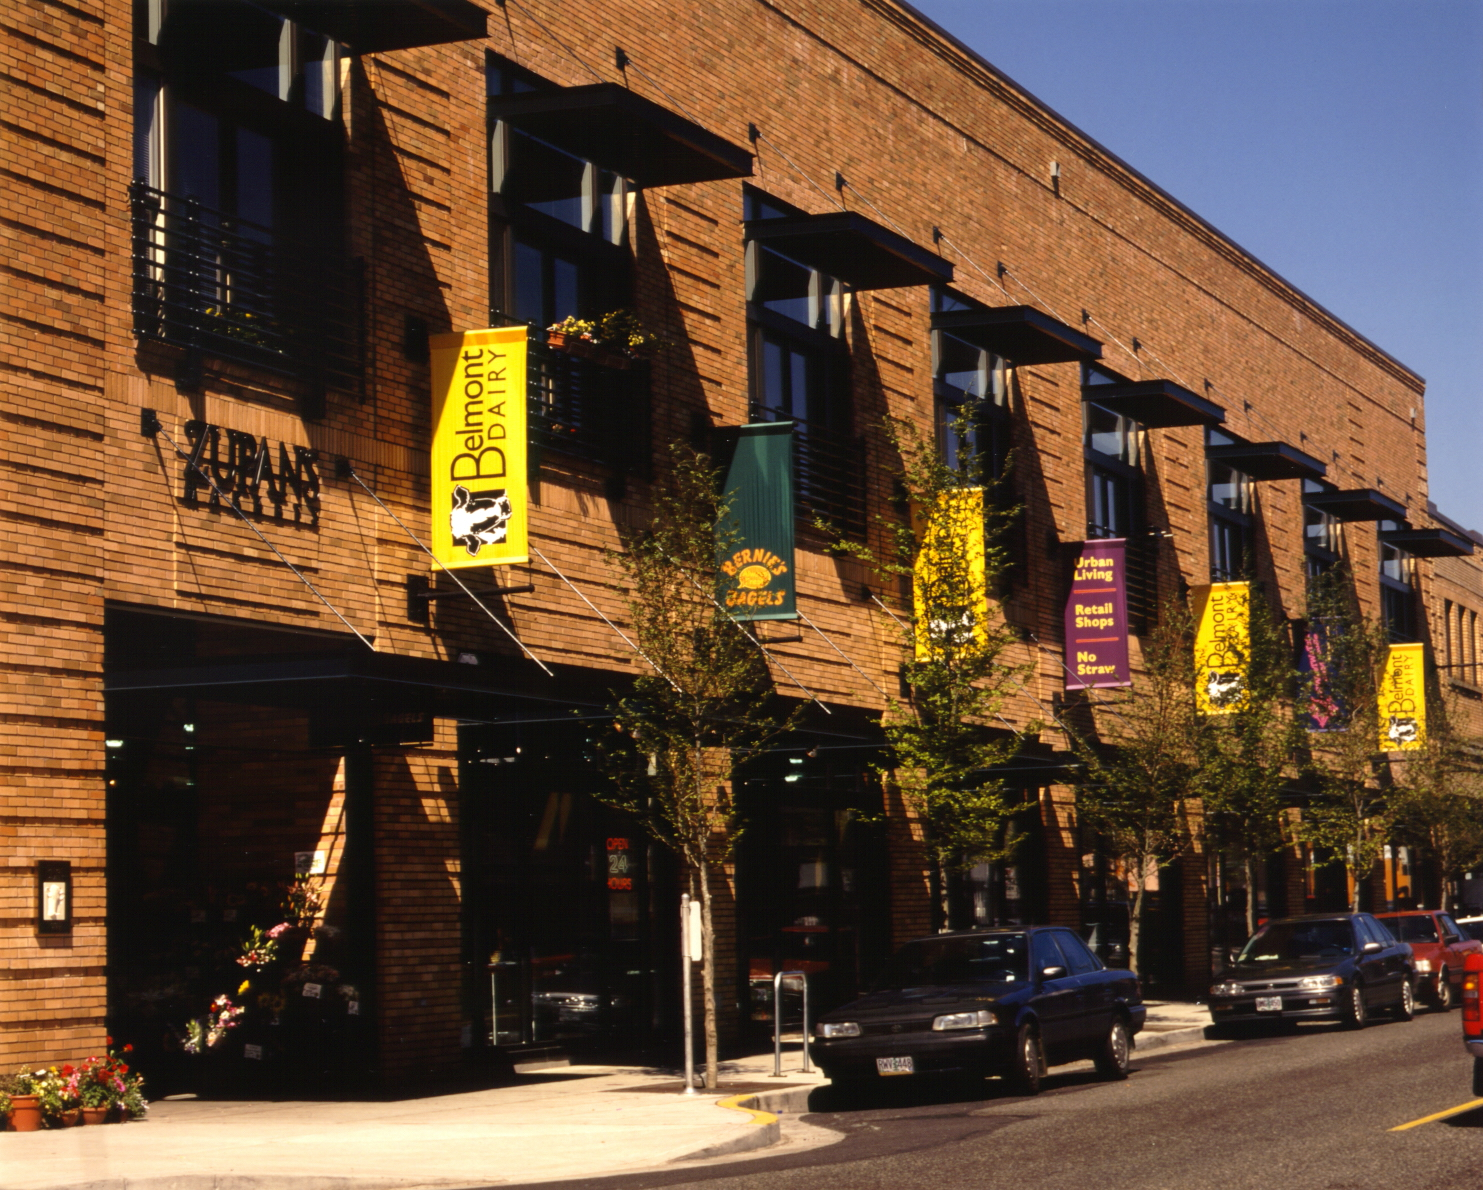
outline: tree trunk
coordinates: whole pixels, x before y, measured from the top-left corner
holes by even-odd
[[[715,1090],[718,1086],[718,1036],[715,979],[715,947],[712,910],[712,899],[709,880],[709,861],[703,858],[698,866],[699,870],[702,914],[703,954],[703,1027],[705,1043],[705,1085],[707,1090]]]
[[[934,859],[930,861],[928,870],[929,892],[933,913],[933,932],[940,932],[946,927],[948,920],[948,895],[946,875],[941,864]]]
[[[1129,970],[1135,975],[1140,973],[1140,949],[1145,895],[1142,862],[1140,858],[1138,865],[1133,903],[1131,909],[1129,924],[1129,944],[1128,948]]]
[[[1255,857],[1248,852],[1244,857],[1244,872],[1246,883],[1246,923],[1247,939],[1256,934],[1257,924],[1257,900],[1256,877],[1257,867]]]

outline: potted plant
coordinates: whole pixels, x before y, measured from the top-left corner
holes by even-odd
[[[619,309],[604,314],[594,320],[581,319],[571,316],[547,328],[547,343],[556,349],[593,359],[607,366],[626,369],[637,358],[668,345],[662,338],[646,330],[631,310]]]
[[[31,1082],[31,1075],[27,1073],[5,1076],[0,1082],[6,1102],[10,1129],[19,1132],[37,1131],[43,1126],[40,1099]]]

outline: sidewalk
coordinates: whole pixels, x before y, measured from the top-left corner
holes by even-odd
[[[381,1190],[467,1187],[603,1176],[758,1152],[769,1156],[780,1141],[791,1152],[834,1143],[841,1134],[798,1121],[812,1089],[826,1082],[819,1073],[801,1074],[797,1045],[785,1046],[783,1078],[771,1078],[772,1054],[723,1063],[721,1090],[683,1097],[676,1073],[640,1067],[564,1066],[525,1073],[515,1085],[391,1102],[260,1102],[183,1100],[155,1102],[146,1122],[0,1136],[0,1184],[7,1190]],[[1209,1015],[1204,1006],[1150,1001],[1147,1027],[1137,1037],[1136,1054],[1202,1042]]]

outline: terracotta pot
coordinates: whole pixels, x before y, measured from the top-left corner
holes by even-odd
[[[25,1132],[41,1130],[42,1118],[39,1098],[34,1095],[11,1095],[10,1127],[17,1132]]]
[[[629,369],[632,360],[624,353],[611,347],[562,332],[548,332],[548,345],[554,349],[594,361],[605,366],[622,370]]]
[[[106,1123],[112,1109],[110,1105],[95,1107],[84,1106],[81,1110],[82,1120],[83,1125],[100,1125]]]

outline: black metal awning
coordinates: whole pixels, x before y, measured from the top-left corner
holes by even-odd
[[[533,705],[548,707],[553,715],[570,714],[569,707],[585,705],[601,707],[607,700],[593,692],[587,672],[560,666],[555,680],[533,671],[528,677],[511,670],[511,664],[471,664],[360,650],[340,654],[246,660],[236,657],[197,661],[162,669],[128,669],[105,672],[104,688],[107,695],[156,695],[294,708],[319,713],[329,708],[380,713],[421,712],[444,718],[494,721],[531,714]]]
[[[952,263],[853,210],[746,222],[746,237],[775,249],[793,259],[841,279],[857,290],[889,289],[951,282],[954,271]]]
[[[535,91],[490,98],[490,111],[496,118],[566,152],[610,170],[646,188],[746,177],[753,175],[753,154],[695,123],[613,82],[575,87]]]
[[[354,52],[362,54],[482,39],[487,36],[487,12],[469,0],[260,0],[263,6],[350,47]]]
[[[1158,379],[1143,381],[1083,386],[1083,399],[1152,428],[1164,428],[1199,425],[1219,425],[1225,421],[1225,408],[1169,380]]]
[[[1343,522],[1391,520],[1404,521],[1408,514],[1405,506],[1373,489],[1352,489],[1348,490],[1309,493],[1304,495],[1304,503]]]
[[[1052,317],[1028,306],[944,311],[932,315],[932,329],[946,332],[1002,357],[1014,365],[1034,365],[1095,360],[1101,358],[1101,343]]]
[[[1326,466],[1315,458],[1285,443],[1279,442],[1241,443],[1206,447],[1206,459],[1223,463],[1257,480],[1320,479],[1326,475]]]
[[[1467,538],[1442,527],[1427,528],[1412,528],[1382,531],[1379,535],[1381,542],[1420,557],[1449,557],[1470,556],[1474,554],[1474,544]]]

